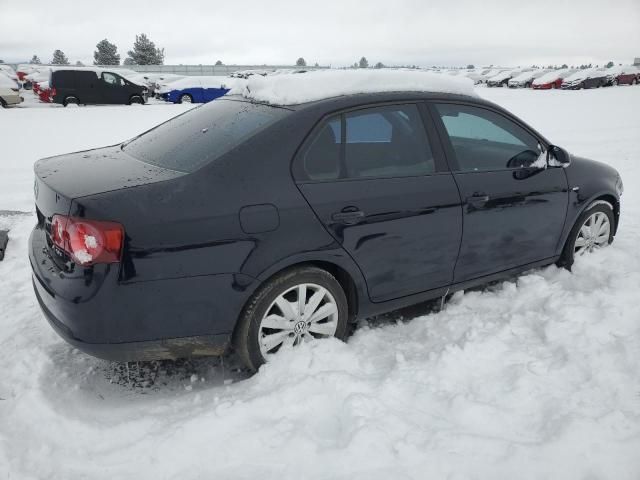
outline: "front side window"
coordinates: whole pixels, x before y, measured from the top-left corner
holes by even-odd
[[[457,161],[459,171],[486,171],[527,167],[537,160],[542,150],[537,139],[521,127],[503,116],[486,109],[466,105],[450,104],[437,104],[436,108],[442,120],[452,145]]]
[[[398,177],[428,175],[435,171],[434,158],[418,108],[412,104],[368,108],[347,113],[333,117],[323,124],[312,138],[302,156],[302,177],[314,181],[383,177]]]
[[[116,86],[121,85],[120,79],[121,78],[111,73],[105,73],[107,72],[103,73],[103,79],[105,83]]]

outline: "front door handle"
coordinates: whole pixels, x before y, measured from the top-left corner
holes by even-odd
[[[488,202],[490,198],[488,195],[482,194],[475,194],[471,196],[466,198],[467,203],[475,207],[481,207],[483,206]]]
[[[340,223],[347,225],[351,225],[356,224],[362,221],[365,216],[364,212],[360,210],[356,207],[345,207],[339,212],[332,214],[332,218],[335,222]]]

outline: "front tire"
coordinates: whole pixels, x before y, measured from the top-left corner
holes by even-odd
[[[144,101],[142,97],[137,95],[133,95],[130,99],[130,100],[129,104],[132,105],[136,104],[140,105],[144,105]]]
[[[339,282],[327,271],[309,266],[287,270],[269,280],[254,293],[240,316],[234,337],[234,345],[241,359],[250,370],[255,371],[272,355],[284,348],[294,347],[306,342],[332,336],[344,340],[347,334],[348,320],[348,306],[345,294]]]
[[[179,97],[178,103],[193,103],[193,100],[190,94],[184,94]]]
[[[560,258],[557,264],[570,270],[576,258],[584,254],[589,253],[596,249],[604,247],[612,243],[614,236],[614,213],[611,205],[606,202],[596,202],[580,215],[570,233]]]

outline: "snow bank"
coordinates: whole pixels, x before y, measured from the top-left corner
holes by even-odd
[[[446,76],[424,71],[414,70],[360,69],[362,70],[321,70],[295,74],[269,75],[265,77],[255,75],[248,78],[246,87],[233,89],[230,94],[239,93],[254,100],[280,105],[291,105],[350,94],[384,92],[407,92],[411,91],[456,93],[474,96],[473,81],[467,78]]]

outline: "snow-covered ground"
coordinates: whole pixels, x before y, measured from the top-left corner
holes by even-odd
[[[569,151],[609,163],[621,171],[625,184],[621,227],[613,246],[578,260],[572,273],[551,266],[478,291],[456,294],[441,313],[399,314],[362,324],[347,344],[329,340],[305,345],[294,352],[285,352],[248,380],[233,369],[232,359],[133,365],[112,364],[78,353],[57,337],[42,317],[32,293],[26,243],[34,215],[0,214],[0,229],[11,228],[7,257],[0,264],[0,478],[21,479],[141,478],[302,479],[593,479],[638,480],[640,474],[640,283],[640,86],[582,91],[539,91],[478,88],[480,94],[510,109]],[[178,104],[139,107],[31,108],[0,110],[0,210],[32,211],[32,163],[40,157],[118,142],[189,108]]]

